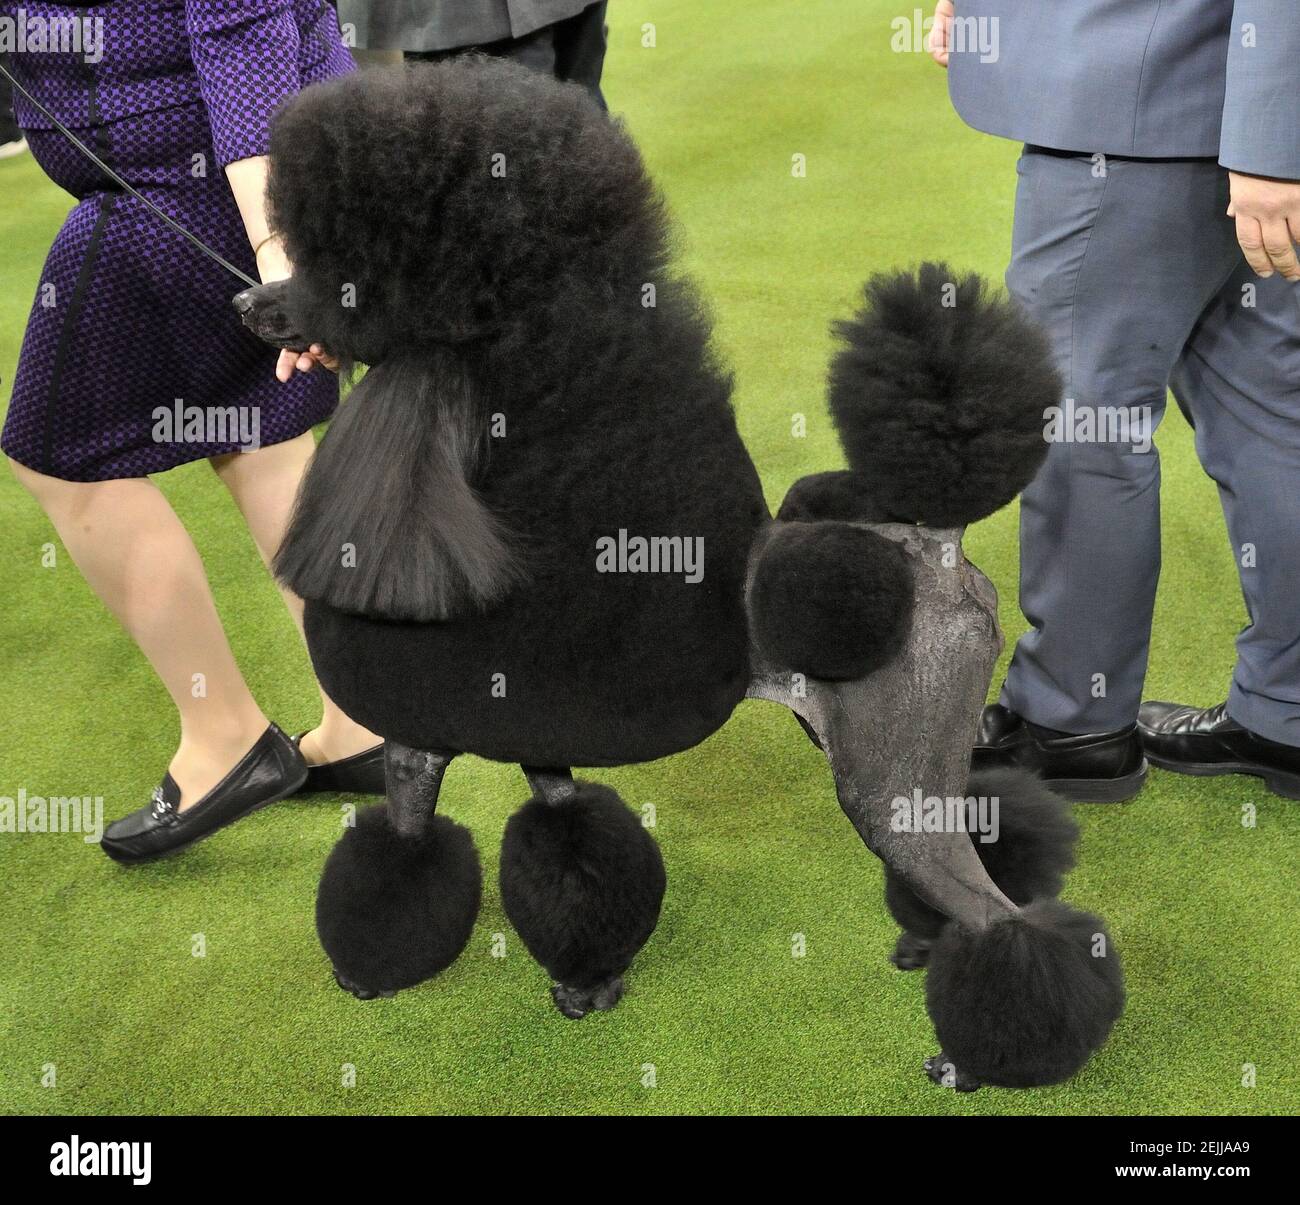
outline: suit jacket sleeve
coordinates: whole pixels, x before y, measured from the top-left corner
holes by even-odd
[[[1223,167],[1250,174],[1300,180],[1300,25],[1293,0],[1235,0],[1233,25],[1229,45],[1226,94],[1220,156]]]
[[[185,0],[186,23],[193,60],[211,126],[214,147],[221,166],[268,152],[270,118],[279,104],[300,90],[299,56],[300,35],[291,0]]]

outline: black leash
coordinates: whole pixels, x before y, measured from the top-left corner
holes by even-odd
[[[18,81],[4,65],[0,62],[0,72],[25,99],[40,113],[75,147],[121,188],[140,201],[170,227],[180,234],[205,255],[220,265],[246,285],[256,287],[259,283],[227,260],[179,223],[127,182],[78,138]]]

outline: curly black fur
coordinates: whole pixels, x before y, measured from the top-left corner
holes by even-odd
[[[442,816],[434,816],[425,835],[414,839],[397,834],[389,821],[386,804],[364,809],[327,858],[317,895],[316,922],[320,941],[339,975],[373,992],[390,992],[417,984],[452,965],[469,940],[481,899],[481,868],[470,832]]]
[[[927,1006],[944,1053],[961,1072],[984,1083],[1010,1087],[1029,1087],[1058,1083],[1076,1073],[1105,1040],[1123,1008],[1125,996],[1121,963],[1100,919],[1055,900],[1038,900],[976,935],[949,924],[932,950],[926,986]],[[1105,953],[1094,954],[1099,934]]]
[[[887,664],[900,649],[910,628],[913,604],[913,581],[909,561],[902,546],[862,527],[838,522],[778,524],[761,554],[749,592],[749,614],[754,637],[764,652],[783,666],[821,679],[840,680],[859,678]]]
[[[835,470],[809,475],[797,480],[787,493],[777,515],[777,520],[810,522],[822,520],[883,523],[892,521],[892,516],[875,498],[870,489],[870,483],[857,473],[845,470]]]
[[[941,527],[967,524],[991,514],[1012,500],[1032,479],[1046,455],[1044,410],[1059,403],[1063,386],[1053,366],[1045,337],[1010,300],[993,294],[984,280],[974,274],[959,278],[947,265],[926,263],[918,271],[876,275],[865,286],[865,306],[852,320],[835,325],[843,346],[831,365],[828,402],[851,468],[867,477],[869,490],[894,519]],[[945,288],[955,286],[955,304],[945,306]]]
[[[990,877],[1005,895],[1019,905],[1040,898],[1055,898],[1061,891],[1066,873],[1074,866],[1078,828],[1068,802],[1049,790],[1038,776],[1021,768],[973,770],[966,791],[967,797],[998,799],[998,839],[988,843],[973,838],[974,848]],[[936,940],[948,918],[921,900],[887,864],[885,870],[885,900],[892,915],[904,930],[922,939]]]
[[[634,813],[611,788],[582,781],[574,798],[560,806],[533,799],[508,820],[501,849],[500,884],[504,909],[530,953],[557,982],[579,989],[592,989],[623,973],[656,926],[667,880],[658,846]]]
[[[397,350],[430,381],[426,390],[370,408],[363,397],[347,402],[309,477],[281,562],[305,574],[308,640],[321,682],[343,710],[373,730],[413,748],[450,748],[527,765],[609,765],[657,758],[695,745],[727,721],[751,677],[743,595],[749,548],[767,513],[757,474],[739,437],[730,403],[731,382],[710,351],[710,321],[689,284],[669,272],[665,213],[632,140],[582,92],[506,62],[477,60],[366,72],[306,90],[284,107],[272,137],[270,199],[295,267],[289,308],[293,326],[346,357],[387,367]],[[435,442],[447,392],[464,386],[487,427],[486,452],[462,477],[438,472],[405,420],[423,407]],[[619,534],[703,541],[703,581],[679,573],[601,573],[596,541]],[[528,581],[501,574],[502,558],[488,556],[481,588],[442,596],[438,564],[462,562],[486,512]],[[360,524],[367,545],[357,555],[380,578],[352,580],[327,560]],[[463,503],[455,517],[434,517],[447,479]],[[391,621],[444,612],[444,622]],[[346,286],[355,287],[355,308],[340,304]]]

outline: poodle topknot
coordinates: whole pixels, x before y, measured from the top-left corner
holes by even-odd
[[[665,210],[631,138],[576,86],[563,87],[516,64],[473,58],[353,74],[307,90],[282,110],[271,130],[269,200],[273,227],[283,233],[288,254],[308,290],[296,298],[302,330],[309,330],[340,356],[380,364],[397,348],[498,337],[520,322],[540,334],[554,318],[545,312],[544,298],[574,295],[610,305],[638,306],[643,284],[662,280],[668,255]]]

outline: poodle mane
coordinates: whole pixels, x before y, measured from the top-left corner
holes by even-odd
[[[733,497],[722,510],[747,515],[756,481],[729,408],[731,381],[713,354],[709,314],[690,281],[671,271],[667,212],[630,137],[580,89],[495,59],[473,56],[465,60],[359,73],[307,89],[284,107],[273,125],[269,190],[272,220],[295,267],[284,303],[293,327],[346,360],[371,364],[370,373],[335,418],[304,483],[291,529],[276,561],[277,572],[300,596],[350,614],[425,623],[484,613],[500,605],[575,536],[571,522],[541,534],[561,474],[573,508],[595,517],[617,505],[627,514],[626,479],[582,463],[609,451],[611,431],[588,451],[592,431],[615,416],[620,438],[634,443],[638,474],[673,480],[684,462],[666,444],[698,438],[727,441],[735,450]],[[647,485],[637,504],[652,510],[663,486]],[[730,552],[742,575],[745,547]],[[716,509],[701,498],[687,508]]]

